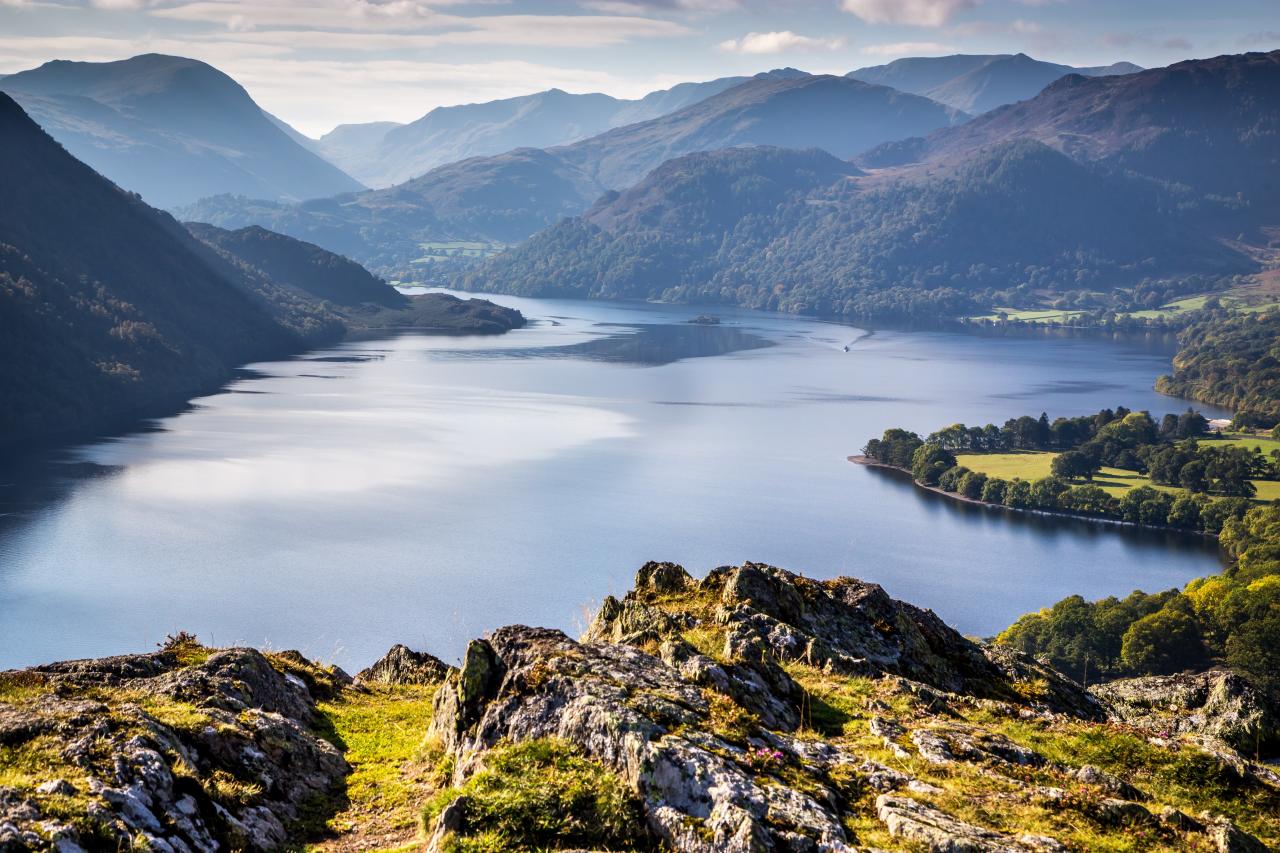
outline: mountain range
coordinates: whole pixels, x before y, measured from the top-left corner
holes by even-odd
[[[948,56],[903,58],[884,65],[861,68],[848,73],[849,77],[924,96],[968,113],[976,115],[1004,105],[1032,98],[1051,83],[1069,74],[1092,77],[1130,74],[1144,69],[1129,62],[1121,62],[1099,67],[1075,67],[1037,60],[1022,53],[1014,54],[982,55],[957,54]]]
[[[233,79],[203,62],[179,57],[150,54],[115,62],[100,63],[56,61],[0,79],[0,87],[69,152],[123,188],[141,194],[149,204],[168,209],[225,191],[266,199],[295,201],[359,190],[363,185],[303,145],[265,113]]]
[[[1248,221],[1271,225],[1280,214],[1280,50],[1189,61],[1132,75],[1096,78],[1066,77],[1050,85],[1036,98],[989,112],[960,127],[942,130],[924,138],[891,143],[867,153],[860,161],[869,167],[897,167],[906,173],[936,171],[986,145],[1032,138],[1073,158],[1115,171],[1134,173],[1161,183],[1183,208],[1197,208],[1224,224]]]
[[[440,167],[395,187],[297,205],[270,204],[226,195],[183,208],[183,217],[232,228],[256,224],[344,253],[386,274],[410,278],[422,243],[463,239],[515,243],[564,217],[583,212],[604,192],[629,186],[666,160],[694,152],[748,145],[820,147],[844,158],[884,142],[924,133],[964,121],[964,114],[921,97],[843,77],[788,72],[763,74],[668,115],[621,127],[570,145],[546,149],[517,149],[494,157],[474,158]]]
[[[1100,293],[1150,280],[1200,278],[1205,282],[1258,270],[1257,253],[1242,243],[1266,244],[1280,218],[1280,55],[1279,51],[1188,62],[1121,77],[1067,76],[1033,98],[915,140],[887,144],[856,159],[861,169],[816,168],[811,152],[727,151],[669,162],[626,191],[605,197],[582,217],[568,219],[455,280],[462,287],[537,295],[567,295],[719,302],[806,313],[905,318],[956,314],[1011,288]]]
[[[518,148],[547,148],[575,142],[614,128],[669,114],[746,81],[747,77],[727,77],[705,82],[686,83],[633,100],[618,99],[604,94],[571,94],[558,89],[489,102],[436,108],[414,122],[404,125],[387,122],[339,126],[316,142],[316,150],[371,187],[386,187],[409,180],[442,165],[474,157],[496,155]],[[803,74],[789,68],[771,74]]]

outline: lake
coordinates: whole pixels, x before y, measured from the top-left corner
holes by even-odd
[[[1121,405],[1160,414],[1187,406],[1151,390],[1172,354],[1168,340],[1109,340],[1079,336],[880,331],[758,313],[717,310],[721,326],[690,325],[700,308],[493,297],[530,317],[530,327],[497,337],[400,336],[352,342],[287,361],[255,364],[225,390],[148,429],[10,463],[0,476],[0,667],[150,649],[168,633],[188,629],[207,642],[290,648],[354,669],[368,664],[397,641],[455,661],[468,639],[514,621],[579,631],[603,595],[625,593],[638,566],[651,559],[679,561],[695,574],[745,560],[769,562],[817,578],[848,574],[881,583],[891,595],[933,609],[963,632],[989,636],[1020,615],[1075,592],[1091,597],[1173,587],[1220,567],[1215,546],[1204,539],[963,507],[844,460],[889,425],[927,432],[955,421],[986,423],[1024,414],[1075,415]]]

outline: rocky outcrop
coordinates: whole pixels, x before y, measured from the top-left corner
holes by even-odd
[[[781,662],[800,662],[851,675],[895,674],[950,693],[1025,703],[1031,694],[1022,686],[1036,684],[1035,699],[1048,708],[1090,718],[1102,718],[1102,706],[1080,686],[1017,651],[973,643],[945,624],[933,612],[890,598],[879,585],[845,577],[820,582],[758,562],[715,569],[702,581],[694,581],[681,567],[668,563],[649,563],[638,572],[635,589],[622,600],[606,598],[587,633],[586,640],[634,643],[665,638],[702,625],[715,625],[725,633],[723,657],[753,661],[764,655]]]
[[[372,665],[358,673],[355,680],[361,684],[406,685],[426,685],[437,684],[444,680],[453,669],[438,658],[424,652],[416,652],[401,644],[396,644],[384,656]]]
[[[156,654],[71,662],[0,674],[0,852],[56,848],[60,853],[142,847],[166,853],[304,846],[320,830],[352,833],[325,841],[329,849],[370,849],[409,842],[413,815],[427,816],[420,840],[430,851],[470,849],[570,847],[716,853],[844,853],[855,850],[1044,851],[1135,848],[1257,852],[1280,843],[1280,778],[1202,726],[1158,729],[1136,714],[1191,708],[1209,724],[1248,721],[1251,708],[1231,685],[1212,682],[1203,696],[1185,682],[1110,686],[1116,709],[1033,661],[966,640],[929,613],[889,598],[880,587],[850,579],[816,581],[761,564],[719,569],[700,582],[672,563],[649,563],[623,599],[608,599],[581,642],[553,630],[510,625],[469,644],[457,670],[399,645],[353,681],[294,652],[206,649],[184,634]],[[359,773],[345,785],[347,748]],[[394,685],[437,684],[435,691]]]
[[[1280,744],[1280,712],[1273,704],[1238,675],[1228,670],[1216,670],[1211,672],[1133,678],[1109,682],[1092,688],[1092,692],[1106,703],[1116,718],[1128,724],[1142,727],[1165,737],[1187,734],[1201,735],[1217,739],[1246,754],[1252,754],[1259,748]]]
[[[32,786],[0,787],[0,850],[53,849],[66,853],[87,849],[144,848],[159,851],[235,849],[271,850],[286,846],[293,828],[339,789],[350,768],[337,748],[313,731],[315,702],[304,679],[290,671],[300,665],[286,656],[275,665],[255,649],[206,650],[185,648],[192,660],[171,652],[55,664],[14,673],[1,673],[0,737],[20,771],[42,780]],[[326,683],[332,675],[307,662]]]
[[[516,626],[501,629],[469,646],[461,671],[438,692],[432,734],[456,760],[455,782],[460,784],[482,764],[485,751],[503,742],[550,738],[568,741],[618,772],[646,801],[649,829],[674,849],[689,851],[847,850],[848,838],[831,803],[839,799],[833,782],[824,783],[820,771],[807,791],[777,783],[776,777],[752,770],[753,751],[776,749],[778,741],[761,731],[728,731],[716,721],[717,701],[657,657],[623,644],[579,644],[557,631]],[[856,757],[848,754],[842,763],[855,764]]]
[[[929,613],[891,599],[877,586],[849,579],[819,582],[757,563],[716,570],[700,582],[672,563],[649,563],[639,571],[633,592],[605,602],[581,643],[555,631],[513,625],[469,645],[462,666],[437,693],[431,739],[453,763],[453,784],[461,788],[485,769],[487,757],[517,742],[563,741],[618,775],[643,804],[646,833],[676,851],[839,851],[899,845],[935,851],[1056,851],[1073,849],[1052,833],[1028,832],[1013,819],[989,827],[951,812],[947,803],[968,802],[971,813],[997,818],[1015,807],[1041,814],[1039,826],[1081,825],[1120,836],[1139,823],[1175,846],[1180,838],[1201,847],[1227,831],[1252,839],[1239,825],[1187,818],[1185,824],[1155,816],[1150,795],[1132,781],[1090,764],[1051,759],[1009,733],[1108,730],[1103,705],[1070,681],[1029,660],[965,640]],[[469,803],[442,810],[430,832],[432,850],[445,850],[454,834],[482,833],[485,827],[468,825]],[[856,690],[857,704],[833,706],[798,681],[832,690]],[[1266,780],[1223,764],[1224,784],[1266,788]],[[999,794],[959,794],[965,787]],[[1170,752],[1197,747],[1170,742]]]

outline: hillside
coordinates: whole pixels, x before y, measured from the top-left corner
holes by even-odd
[[[1118,77],[1066,77],[1029,101],[992,112],[922,139],[886,144],[855,159],[868,173],[817,185],[799,180],[784,201],[766,210],[752,210],[753,162],[728,155],[716,168],[738,169],[740,215],[688,195],[679,169],[658,169],[631,191],[607,198],[580,218],[565,221],[456,279],[460,286],[483,290],[717,302],[787,311],[866,318],[929,320],[1036,294],[1060,294],[1104,307],[1141,287],[1204,292],[1230,276],[1257,272],[1280,220],[1280,58],[1280,53],[1225,57]],[[761,183],[762,199],[775,196],[776,187]],[[689,168],[704,169],[711,160],[694,161]],[[642,202],[644,217],[629,209]]]
[[[917,135],[910,129],[947,127],[961,122],[966,116],[926,99],[858,81],[829,75],[761,76],[668,116],[622,127],[553,152],[594,178],[603,189],[620,189],[630,186],[666,160],[689,153],[748,145],[766,145],[794,148],[819,148],[844,159],[889,140]]]
[[[759,563],[720,567],[698,581],[672,563],[647,563],[624,598],[606,597],[581,641],[549,629],[510,625],[469,643],[458,668],[399,645],[355,678],[297,653],[209,648],[188,634],[173,635],[154,653],[44,665],[0,674],[0,827],[24,849],[193,848],[296,849],[311,841],[325,849],[527,850],[578,849],[707,853],[761,851],[918,851],[1215,850],[1254,853],[1280,841],[1280,776],[1230,746],[1268,719],[1256,695],[1230,674],[1174,679],[1167,685],[1123,680],[1093,694],[1020,652],[967,640],[930,612],[893,599],[880,586],[847,577],[819,581]],[[1209,696],[1187,690],[1203,681]]]
[[[199,240],[265,273],[274,282],[306,297],[331,303],[336,306],[349,307],[370,304],[391,308],[406,307],[408,300],[396,290],[354,262],[311,244],[254,226],[232,232],[202,223],[188,223],[186,227]]]
[[[110,426],[180,402],[225,381],[235,365],[301,348],[305,338],[322,339],[341,330],[332,315],[294,300],[269,284],[242,276],[190,236],[175,221],[124,192],[69,155],[5,96],[0,97],[0,365],[0,443]]]
[[[778,72],[758,77],[671,114],[619,128],[571,145],[544,150],[526,149],[449,164],[398,186],[338,199],[286,206],[226,197],[205,200],[181,210],[183,217],[234,229],[254,223],[344,253],[389,276],[409,278],[430,272],[412,267],[424,244],[445,240],[473,240],[515,243],[564,217],[581,213],[607,190],[627,187],[668,159],[696,151],[751,145],[779,145],[827,148],[842,158],[884,141],[959,122],[961,114],[925,99],[843,78]]]
[[[1245,221],[1273,225],[1280,213],[1280,50],[1191,61],[1129,75],[1094,78],[1071,76],[1059,80],[1033,99],[987,113],[962,126],[941,130],[918,142],[886,146],[862,158],[870,166],[912,165],[917,171],[940,167],[984,145],[1031,138],[1079,160],[1143,175],[1165,184],[1183,207],[1199,209],[1209,218],[1229,218],[1228,230]]]
[[[1266,422],[1280,421],[1280,316],[1271,313],[1220,317],[1207,317],[1184,330],[1179,337],[1181,348],[1173,360],[1173,373],[1158,380],[1157,389],[1164,393],[1199,400],[1236,411],[1261,415]]]
[[[638,100],[619,99],[603,94],[571,94],[558,89],[494,101],[436,108],[419,119],[403,126],[385,122],[338,127],[319,141],[320,149],[329,159],[370,186],[379,188],[401,183],[420,176],[437,167],[475,157],[499,155],[520,148],[548,148],[575,142],[612,128],[666,115],[746,81],[745,77],[732,77],[703,82],[689,83],[651,93]],[[801,74],[787,69],[770,74]]]
[[[231,192],[264,199],[295,201],[362,189],[359,183],[297,142],[273,122],[234,80],[203,62],[178,57],[149,54],[122,61],[101,63],[56,61],[0,79],[0,89],[18,101],[33,118],[70,153],[124,188],[142,195],[149,204],[170,209],[209,195]]]
[[[1091,77],[1133,73],[1143,69],[1126,61],[1099,67],[1075,67],[1037,60],[1019,52],[1019,54],[975,55],[960,54],[948,56],[903,58],[884,65],[868,67],[849,72],[849,77],[924,96],[974,115],[1033,97],[1051,83],[1069,74],[1078,74]]]
[[[983,148],[946,175],[919,182],[883,183],[828,155],[771,149],[713,152],[667,163],[629,191],[608,197],[582,217],[564,221],[457,279],[461,287],[526,294],[719,302],[800,313],[923,320],[962,312],[994,291],[1026,281],[1043,288],[1106,290],[1165,273],[1229,274],[1253,268],[1250,259],[1183,225],[1156,189],[1144,182],[1096,171],[1041,144],[1027,141]],[[731,187],[731,204],[708,186]]]

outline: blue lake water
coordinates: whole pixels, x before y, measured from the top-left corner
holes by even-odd
[[[0,472],[0,667],[153,648],[169,631],[191,630],[208,642],[292,648],[352,668],[366,665],[396,641],[454,660],[468,639],[508,622],[548,625],[576,633],[603,595],[625,593],[637,567],[650,558],[679,561],[696,574],[726,563],[764,560],[817,578],[849,574],[882,583],[892,595],[933,609],[965,633],[992,634],[1021,614],[1076,592],[1092,597],[1172,587],[1220,567],[1215,548],[1196,538],[1028,517],[960,506],[844,460],[868,438],[895,424],[926,432],[951,422],[986,423],[1024,414],[1075,415],[1118,404],[1159,413],[1184,410],[1187,403],[1155,394],[1151,382],[1168,369],[1169,341],[882,331],[762,314],[719,310],[720,327],[689,325],[698,308],[496,298],[531,317],[531,327],[494,338],[408,335],[345,344],[287,361],[251,365],[251,374],[149,429],[19,461]]]

